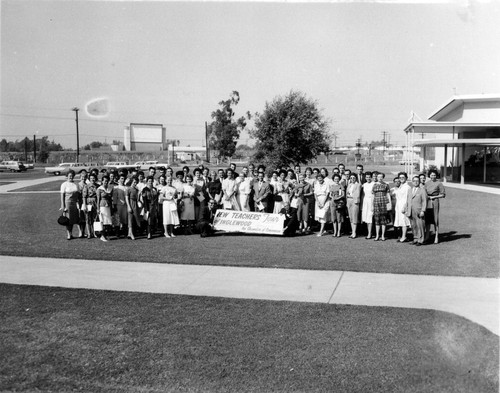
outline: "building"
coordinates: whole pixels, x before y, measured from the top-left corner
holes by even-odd
[[[167,150],[166,128],[161,124],[154,124],[132,123],[124,128],[124,146],[126,151],[139,151],[143,152],[152,151],[160,151]]]
[[[427,121],[411,122],[405,129],[407,144],[407,154],[410,158],[415,156],[415,147],[421,147],[420,168],[427,169],[432,166],[436,166],[444,181],[450,181],[463,183],[478,183],[500,185],[500,95],[468,95],[454,96],[432,114]],[[409,165],[404,169],[412,175],[413,166]]]

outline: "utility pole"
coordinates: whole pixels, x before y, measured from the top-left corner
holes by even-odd
[[[36,162],[36,135],[33,135],[33,160],[35,164]]]
[[[24,140],[24,144],[25,156],[25,162],[27,162],[28,161],[27,156],[27,152],[28,148],[27,147],[28,140],[27,136]]]
[[[383,156],[385,157],[386,150],[386,146],[387,142],[386,139],[388,135],[388,132],[384,131],[382,132],[383,140]]]
[[[76,120],[76,131],[77,141],[76,146],[77,150],[76,157],[76,161],[78,164],[79,160],[79,121],[78,114],[79,108],[77,107],[72,108],[72,109],[75,113],[76,117],[75,122]]]
[[[205,134],[206,152],[206,160],[209,164],[210,162],[210,153],[209,142],[209,138],[208,125],[206,121],[205,124]]]

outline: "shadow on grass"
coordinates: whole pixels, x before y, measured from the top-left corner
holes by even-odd
[[[459,234],[458,235],[456,231],[452,231],[444,233],[443,233],[439,235],[439,241],[442,242],[449,242],[461,239],[469,239],[473,236],[470,234]]]

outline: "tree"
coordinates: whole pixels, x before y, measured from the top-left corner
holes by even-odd
[[[0,152],[7,152],[9,149],[9,143],[4,137],[0,142]]]
[[[218,158],[231,157],[234,155],[236,148],[236,143],[242,130],[246,127],[246,121],[245,117],[241,117],[235,121],[233,107],[237,105],[240,99],[238,91],[233,91],[228,100],[219,102],[220,109],[218,109],[211,114],[212,119],[214,119],[209,128],[209,143],[210,147],[218,152]],[[247,119],[251,118],[250,113],[247,111]]]
[[[310,99],[302,92],[292,90],[288,95],[275,97],[271,103],[266,102],[265,109],[262,114],[256,114],[255,127],[251,132],[252,137],[257,140],[256,147],[255,159],[273,167],[298,163],[304,164],[321,153],[328,153],[332,137],[328,134],[330,121],[324,118],[317,106],[317,102]]]

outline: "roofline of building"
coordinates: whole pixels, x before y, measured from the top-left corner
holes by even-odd
[[[428,120],[435,120],[435,117],[440,113],[446,111],[450,111],[459,105],[465,102],[482,101],[500,101],[500,94],[472,94],[470,95],[457,95],[453,96],[443,105],[437,110],[429,116]],[[447,109],[450,105],[454,108]]]
[[[444,122],[428,121],[426,122],[413,122],[408,125],[404,130],[404,132],[410,132],[412,127],[432,128],[430,127],[437,128],[442,128],[443,130],[452,127],[458,128],[462,127],[473,128],[487,128],[500,127],[500,123],[491,123],[493,122],[485,123],[471,123],[449,122]]]

